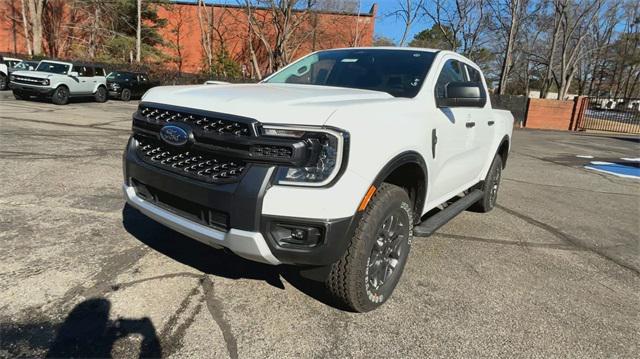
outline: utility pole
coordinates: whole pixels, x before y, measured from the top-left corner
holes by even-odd
[[[136,42],[136,62],[140,64],[141,58],[141,19],[142,0],[137,0],[137,21]]]

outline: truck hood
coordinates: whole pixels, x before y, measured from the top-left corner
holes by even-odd
[[[38,71],[28,71],[20,70],[22,71],[18,71],[12,72],[12,75],[20,76],[24,76],[33,78],[46,79],[52,76],[59,75],[61,74],[57,74],[53,73]]]
[[[227,85],[170,86],[153,88],[143,97],[143,101],[159,103],[231,114],[253,118],[263,123],[310,125],[323,125],[334,111],[343,106],[371,101],[385,101],[395,97],[383,92],[344,88],[307,85],[281,84],[231,84]]]

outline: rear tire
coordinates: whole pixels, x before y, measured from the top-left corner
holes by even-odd
[[[0,74],[0,90],[4,91],[5,90],[8,88],[8,80],[6,75],[2,74]]]
[[[126,102],[130,101],[131,97],[131,92],[130,90],[125,88],[125,89],[122,90],[120,98],[121,100]]]
[[[58,86],[54,91],[52,95],[52,102],[57,105],[66,105],[69,101],[69,89],[64,86]]]
[[[331,266],[331,271],[326,281],[326,286],[331,293],[340,303],[357,312],[365,312],[370,311],[378,307],[388,300],[400,279],[409,254],[412,234],[413,218],[411,202],[406,192],[401,188],[391,184],[383,183],[369,202],[346,252],[338,261]]]
[[[482,184],[481,189],[484,193],[482,199],[475,203],[470,208],[471,211],[485,213],[491,211],[495,206],[497,199],[500,183],[503,164],[501,156],[497,154],[494,159],[485,180]]]
[[[103,103],[107,101],[107,91],[105,87],[103,86],[99,86],[94,95],[94,97],[95,101],[99,103]]]

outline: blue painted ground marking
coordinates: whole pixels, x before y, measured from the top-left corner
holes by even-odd
[[[614,162],[605,162],[593,161],[588,165],[583,166],[588,169],[610,174],[615,175],[620,177],[640,179],[640,163],[633,161],[612,163]]]

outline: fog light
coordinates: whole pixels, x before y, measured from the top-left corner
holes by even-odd
[[[299,246],[312,247],[318,245],[322,239],[322,229],[316,227],[301,225],[283,224],[279,223],[273,225],[271,229],[271,233],[273,237],[280,245],[285,246],[295,245]]]

